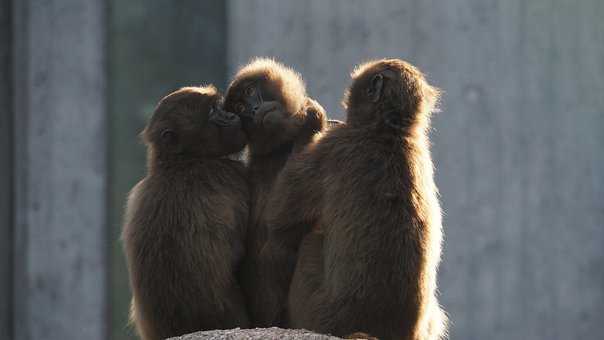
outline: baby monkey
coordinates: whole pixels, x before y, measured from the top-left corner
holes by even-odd
[[[327,124],[326,113],[319,103],[307,96],[305,84],[298,73],[284,65],[271,59],[259,58],[254,60],[239,70],[226,92],[225,99],[225,109],[239,115],[242,121],[244,130],[248,133],[251,161],[261,156],[289,155],[293,149],[300,150],[318,133],[322,131]]]
[[[322,132],[327,123],[324,109],[315,101],[307,96],[305,85],[299,74],[282,64],[270,59],[260,58],[254,60],[240,69],[226,92],[224,109],[236,113],[241,117],[243,128],[249,139],[249,161],[248,168],[251,187],[251,206],[246,253],[242,267],[241,283],[246,296],[252,324],[261,327],[281,325],[281,316],[286,304],[286,289],[279,288],[290,283],[282,280],[283,276],[261,261],[260,254],[268,235],[265,218],[267,202],[275,179],[292,154],[297,153]],[[279,259],[278,254],[274,254],[275,258]]]
[[[249,211],[249,189],[243,164],[226,157],[242,150],[247,142],[240,120],[235,114],[220,109],[221,96],[213,86],[200,87],[186,87],[172,93],[161,100],[142,135],[148,149],[148,174],[131,191],[128,200],[122,237],[128,266],[133,294],[131,316],[143,340],[159,340],[200,330],[246,328],[249,323],[243,296],[235,272],[244,252],[244,243]]]
[[[265,250],[270,253],[281,253],[283,257],[299,259],[294,268],[281,268],[274,271],[289,273],[294,272],[289,293],[288,310],[289,326],[342,336],[363,332],[381,339],[438,339],[445,334],[446,317],[439,306],[436,294],[436,274],[441,252],[441,212],[434,183],[428,136],[430,116],[438,96],[438,91],[428,83],[418,69],[399,59],[384,59],[360,65],[352,74],[353,82],[346,94],[347,122],[330,129],[318,142],[291,158],[277,180],[269,204],[268,215],[269,235]]]

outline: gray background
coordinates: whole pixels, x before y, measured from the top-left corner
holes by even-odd
[[[137,136],[159,97],[180,86],[213,82],[223,90],[236,68],[254,56],[274,56],[302,73],[311,94],[323,104],[333,118],[344,118],[339,103],[354,65],[370,58],[401,57],[422,68],[432,83],[444,90],[441,113],[435,115],[432,143],[443,208],[446,238],[440,275],[441,300],[452,321],[452,339],[592,339],[604,336],[604,142],[604,2],[599,0],[569,1],[476,0],[432,1],[296,1],[240,0],[199,2],[91,0],[16,1],[0,0],[0,197],[0,323],[0,339],[129,339],[134,337],[126,324],[129,293],[119,235],[125,193],[144,175],[144,150]]]
[[[107,136],[105,54],[105,5],[100,1],[84,1],[70,0],[41,2],[25,0],[13,2],[14,118],[14,218],[13,335],[13,339],[102,339],[106,337],[106,328],[103,323],[107,310],[106,277],[108,265],[105,252],[106,218],[107,159],[106,146]]]
[[[0,182],[0,300],[4,301],[0,306],[0,339],[10,339],[12,332],[12,282],[13,238],[12,225],[13,217],[12,194],[12,169],[11,165],[13,149],[12,140],[13,125],[11,73],[12,69],[12,34],[10,1],[0,0],[0,108],[0,144]]]

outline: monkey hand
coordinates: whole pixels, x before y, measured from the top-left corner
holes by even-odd
[[[325,109],[316,101],[310,98],[307,98],[305,109],[306,113],[305,118],[305,124],[307,128],[304,130],[307,130],[313,134],[320,132],[327,126],[327,115]]]
[[[261,125],[263,128],[271,130],[276,129],[285,125],[287,117],[283,106],[280,102],[276,101],[266,101],[259,107],[255,115],[255,120],[257,125]]]

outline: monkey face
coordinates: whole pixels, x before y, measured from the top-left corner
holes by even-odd
[[[370,125],[396,131],[408,128],[424,118],[431,110],[426,106],[435,101],[438,93],[436,89],[428,85],[420,71],[411,65],[401,60],[395,59],[385,59],[364,64],[358,67],[353,74],[353,82],[348,91],[344,106],[348,107],[349,123],[366,126]]]
[[[238,152],[242,150],[247,142],[247,139],[243,131],[240,118],[234,113],[228,112],[217,106],[213,106],[210,110],[207,116],[207,122],[202,125],[201,132],[205,153],[209,155],[222,156]]]
[[[230,93],[225,102],[225,107],[234,112],[242,119],[244,130],[249,133],[255,129],[264,128],[264,118],[271,113],[279,110],[283,112],[283,105],[277,100],[279,96],[277,89],[271,86],[263,79],[252,79],[240,83],[231,89]]]
[[[295,136],[304,120],[302,116],[296,112],[291,112],[287,101],[278,84],[261,77],[241,81],[230,88],[225,101],[225,109],[234,111],[241,119],[245,131],[256,151],[264,152],[282,144]]]
[[[308,100],[304,83],[300,75],[286,66],[274,60],[266,58],[258,58],[253,60],[238,71],[226,92],[225,101],[225,110],[238,114],[242,120],[244,130],[248,137],[252,153],[259,154],[266,154],[294,141],[301,131],[306,123],[307,117],[305,106]]]
[[[201,88],[187,87],[172,93],[161,100],[156,109],[151,120],[143,133],[146,142],[162,155],[179,155],[218,157],[241,151],[247,142],[241,127],[241,121],[237,115],[225,111],[219,106],[220,96],[214,87],[205,87]]]

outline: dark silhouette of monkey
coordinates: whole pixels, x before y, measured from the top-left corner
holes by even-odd
[[[266,241],[267,233],[265,219],[266,205],[274,180],[292,153],[300,151],[328,126],[324,110],[318,103],[307,96],[305,86],[299,74],[287,67],[271,59],[261,58],[253,61],[239,70],[227,90],[225,97],[225,109],[236,113],[240,116],[249,139],[249,159],[248,168],[251,185],[251,209],[246,252],[241,273],[241,281],[246,297],[253,326],[263,327],[280,325],[280,319],[287,300],[287,289],[276,289],[280,273],[272,272],[270,268],[262,264],[259,258],[260,251]]]
[[[437,339],[445,335],[446,318],[438,303],[436,293],[436,277],[441,249],[441,212],[434,183],[428,136],[430,115],[438,97],[438,90],[429,85],[422,74],[411,65],[396,58],[369,62],[358,67],[352,74],[353,80],[344,101],[347,111],[347,121],[329,130],[321,139],[290,159],[276,182],[268,207],[269,238],[264,250],[268,254],[280,254],[273,261],[286,267],[272,269],[290,276],[295,266],[289,294],[288,310],[289,326],[342,336],[362,332],[381,339]]]
[[[244,253],[245,237],[249,213],[249,188],[243,164],[229,159],[227,155],[240,151],[247,142],[239,119],[235,114],[226,112],[219,107],[221,98],[214,86],[181,88],[161,100],[142,135],[148,148],[148,175],[134,187],[129,195],[123,232],[123,239],[133,293],[132,318],[141,337],[145,340],[163,339],[200,330],[223,329],[249,326],[244,297],[236,277],[236,269]]]

